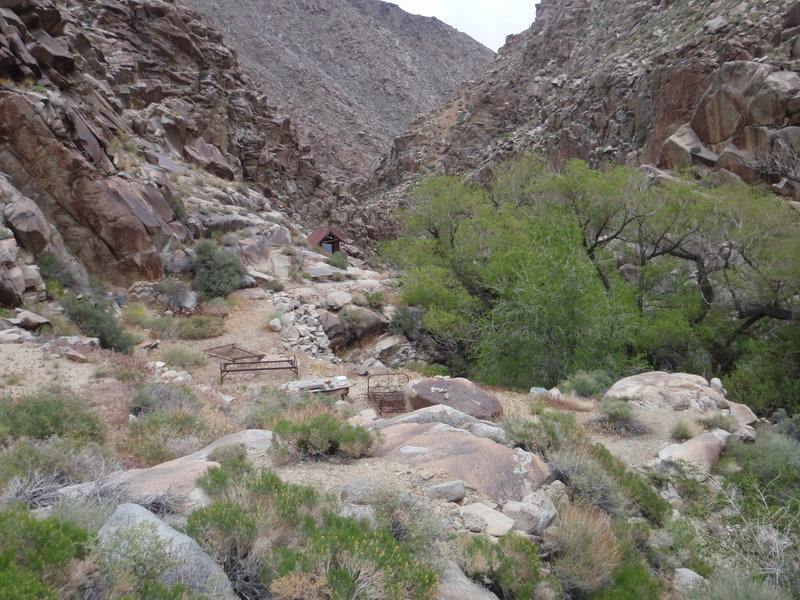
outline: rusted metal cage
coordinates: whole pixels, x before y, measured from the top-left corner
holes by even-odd
[[[367,378],[367,394],[370,402],[379,416],[390,413],[398,413],[405,412],[406,406],[404,389],[409,380],[407,375],[400,373],[384,373],[371,375]]]

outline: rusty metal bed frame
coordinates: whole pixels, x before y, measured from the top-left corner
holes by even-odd
[[[296,355],[287,358],[264,360],[265,354],[247,350],[234,344],[229,344],[204,350],[206,354],[222,359],[220,363],[220,385],[224,382],[225,376],[231,373],[242,372],[278,370],[289,370],[294,373],[295,378],[299,378],[299,366]]]
[[[409,379],[407,375],[402,373],[383,373],[379,374],[370,375],[367,380],[367,395],[370,402],[380,417],[385,413],[396,413],[405,412],[406,408],[405,395],[403,387],[408,383]],[[390,378],[398,379],[393,384]]]

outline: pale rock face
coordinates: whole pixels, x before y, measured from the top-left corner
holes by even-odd
[[[661,406],[670,407],[676,410],[696,409],[701,410],[715,410],[728,408],[729,403],[720,392],[712,388],[703,377],[684,373],[649,372],[625,378],[615,383],[606,393],[604,397],[609,398],[626,398],[643,407],[649,406]]]
[[[668,464],[678,464],[684,461],[692,465],[702,474],[710,473],[720,456],[725,446],[726,433],[713,433],[704,433],[681,444],[673,444],[662,449],[658,454],[661,461]]]
[[[483,531],[488,534],[496,537],[500,537],[506,535],[514,528],[515,522],[512,518],[481,503],[476,503],[465,506],[460,509],[462,516],[469,515],[476,515],[483,519],[486,524]]]

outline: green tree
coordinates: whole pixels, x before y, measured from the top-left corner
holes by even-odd
[[[224,297],[240,287],[245,274],[244,270],[235,254],[229,250],[221,248],[209,240],[202,240],[193,247],[195,255],[192,261],[193,279],[193,287],[208,298],[219,297]]]

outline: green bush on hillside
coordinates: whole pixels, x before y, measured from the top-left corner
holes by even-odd
[[[309,458],[313,459],[334,458],[354,459],[369,456],[374,440],[374,435],[365,428],[344,423],[340,417],[325,413],[312,416],[309,420],[299,421],[279,420],[272,429],[276,437],[272,442],[277,453],[287,453],[298,458]]]
[[[0,400],[0,442],[10,438],[23,437],[43,439],[53,436],[58,436],[95,441],[102,441],[104,434],[103,427],[100,421],[87,406],[85,401],[64,388],[56,387],[49,387],[18,398],[5,397]]]
[[[202,240],[193,247],[195,255],[192,261],[193,280],[192,284],[195,290],[202,293],[206,298],[224,297],[240,287],[245,273],[236,255],[231,251],[220,247],[208,240]]]
[[[103,300],[92,301],[85,299],[80,299],[71,294],[67,294],[62,298],[61,303],[67,314],[78,326],[85,335],[98,338],[102,346],[123,353],[130,353],[137,340],[135,336],[127,332],[113,313],[111,305]]]

